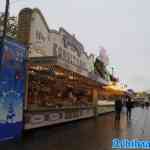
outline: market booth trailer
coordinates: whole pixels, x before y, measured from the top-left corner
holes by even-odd
[[[87,118],[95,116],[95,108],[96,92],[100,84],[95,81],[91,79],[70,70],[61,66],[59,60],[55,57],[35,57],[33,58],[29,58],[28,67],[28,71],[26,91],[26,96],[24,112],[25,124],[25,129],[30,129],[50,125],[81,119]]]

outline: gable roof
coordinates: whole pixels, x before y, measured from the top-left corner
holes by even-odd
[[[33,10],[32,8],[32,15],[34,12],[38,13],[45,25],[49,33],[50,31],[50,29],[43,15],[39,9],[38,8],[34,8]]]

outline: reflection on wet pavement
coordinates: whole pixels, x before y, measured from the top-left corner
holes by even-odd
[[[87,120],[77,121],[70,123],[39,129],[38,129],[25,133],[25,135],[21,140],[12,142],[8,142],[0,145],[0,149],[5,150],[111,150],[111,146],[112,138],[117,138],[140,139],[149,139],[150,137],[150,125],[149,127],[150,121],[150,109],[136,108],[134,108],[132,113],[132,117],[131,121],[128,121],[126,117],[126,113],[122,113],[120,122],[115,122],[114,119],[114,113],[110,113],[105,115],[100,116],[96,118],[92,118]]]

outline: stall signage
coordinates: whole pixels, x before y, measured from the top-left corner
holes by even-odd
[[[10,38],[6,38],[8,39],[5,39],[4,44],[2,51],[1,61],[0,68],[0,141],[16,138],[17,138],[21,135],[23,127],[23,121],[22,123],[23,117],[23,103],[25,92],[25,68],[26,52],[26,48],[21,44]]]

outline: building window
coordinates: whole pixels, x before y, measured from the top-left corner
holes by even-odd
[[[50,41],[50,37],[51,38],[49,34],[48,36],[48,41]]]
[[[77,59],[77,64],[79,67],[79,59]]]
[[[75,64],[75,56],[73,56],[73,64]]]
[[[60,57],[61,59],[62,55],[62,48],[60,46],[58,49],[58,57]]]
[[[68,60],[69,58],[69,63],[71,63],[71,54],[69,52],[69,57]]]
[[[66,52],[67,51],[63,50],[63,58],[66,59]]]
[[[64,51],[66,50],[62,49],[62,58],[64,61]]]
[[[38,31],[36,31],[36,40],[41,40],[39,41],[45,42],[46,40],[46,39],[43,34],[42,32]]]
[[[67,51],[67,58],[66,58],[68,62],[69,54]]]
[[[72,54],[70,54],[70,62],[72,65]]]
[[[57,56],[57,44],[55,42],[53,45],[53,56]]]

